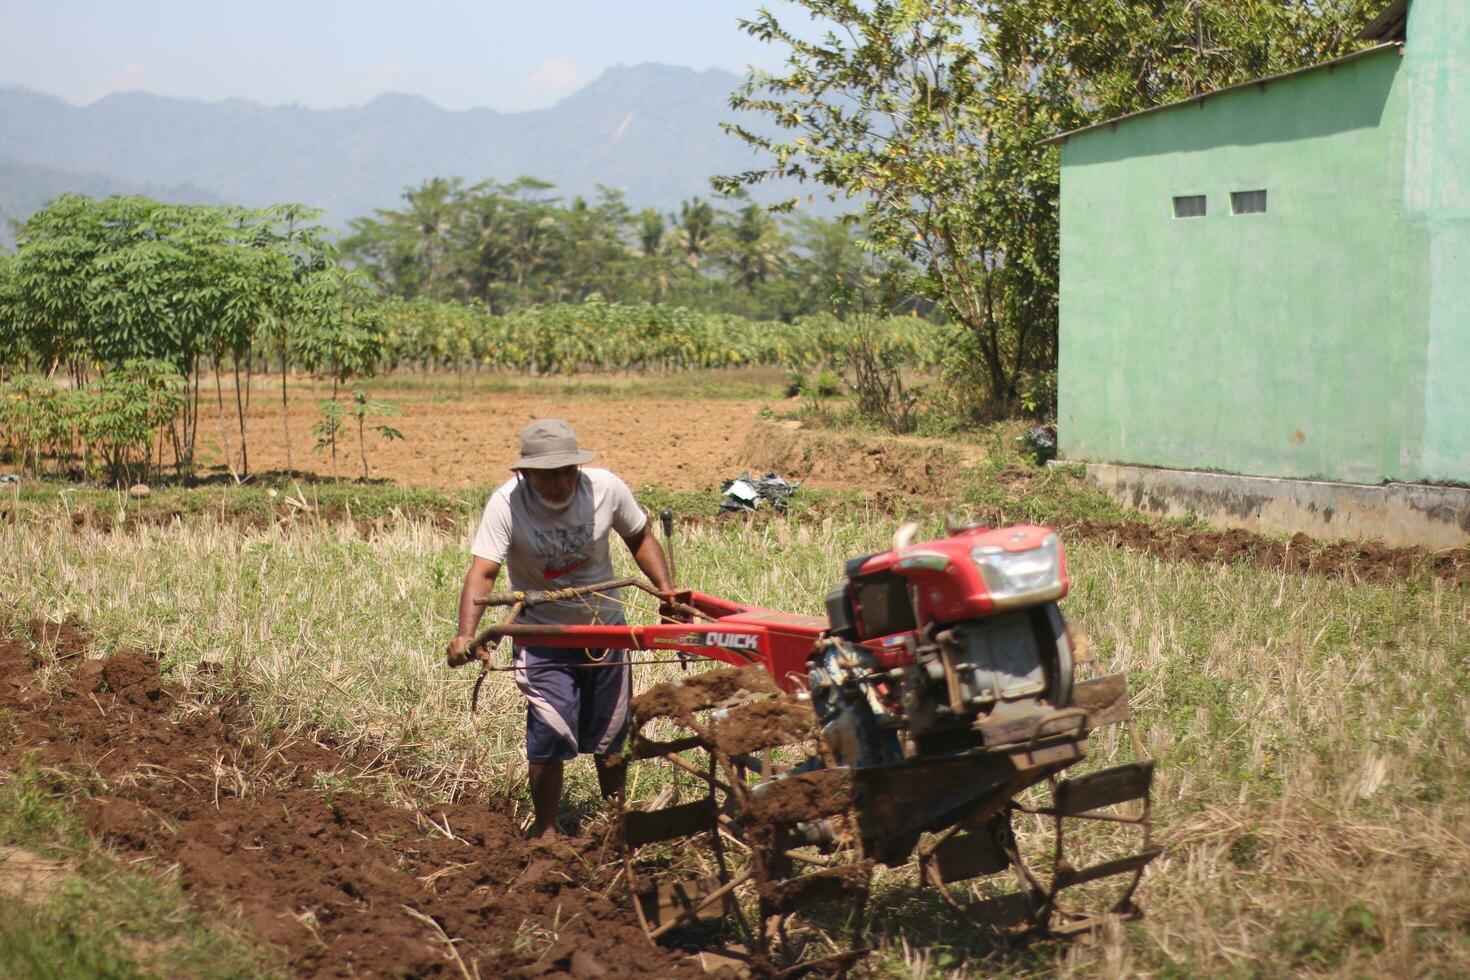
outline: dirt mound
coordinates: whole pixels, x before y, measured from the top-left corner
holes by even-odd
[[[1243,562],[1273,571],[1319,574],[1364,581],[1387,582],[1426,576],[1461,585],[1470,584],[1470,549],[1429,552],[1422,548],[1391,548],[1375,542],[1323,544],[1301,533],[1284,542],[1242,530],[1200,530],[1174,525],[1157,525],[1134,522],[1090,520],[1063,527],[1063,537],[1077,537],[1145,551],[1169,560],[1198,562]]]
[[[448,804],[420,812],[397,809],[375,796],[332,790],[346,775],[363,771],[345,756],[315,743],[266,740],[234,717],[241,710],[191,702],[160,678],[154,658],[133,650],[81,663],[48,691],[38,688],[34,672],[43,660],[26,642],[0,641],[0,705],[18,736],[0,748],[0,768],[14,770],[26,758],[75,773],[93,789],[80,808],[88,830],[113,847],[175,863],[182,884],[199,907],[237,906],[252,933],[278,951],[293,976],[672,976],[698,973],[689,962],[649,944],[625,907],[605,843],[591,841],[525,842],[507,816],[480,805]],[[76,657],[87,645],[76,627],[33,624],[31,633],[49,649]]]
[[[973,461],[951,444],[918,438],[861,436],[793,429],[766,423],[753,427],[739,453],[740,461],[753,472],[773,471],[789,479],[801,479],[817,487],[895,492],[915,496],[945,496],[953,489],[953,481],[961,468]]]

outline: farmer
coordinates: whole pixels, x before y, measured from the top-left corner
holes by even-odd
[[[554,590],[613,579],[608,532],[617,531],[642,571],[660,592],[672,591],[665,555],[628,486],[609,470],[583,467],[595,454],[580,448],[571,426],[557,418],[531,421],[522,432],[520,457],[512,466],[515,476],[491,493],[471,548],[472,558],[460,596],[457,634],[445,650],[451,667],[466,662],[484,608],[474,601],[492,591],[502,564],[507,566],[513,591]],[[564,763],[580,753],[592,753],[603,797],[608,798],[623,792],[624,767],[607,765],[607,757],[619,751],[628,726],[632,681],[626,650],[595,651],[526,645],[514,649],[514,678],[527,703],[526,744],[530,793],[535,815],[528,837],[558,833],[556,819],[562,791]],[[569,625],[626,622],[617,595],[613,593],[540,604],[521,612],[516,622]]]

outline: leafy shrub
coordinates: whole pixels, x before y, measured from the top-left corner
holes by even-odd
[[[59,458],[70,447],[69,404],[71,398],[52,381],[38,375],[22,374],[0,384],[0,444],[5,458],[34,475],[41,474],[43,458],[50,457]]]
[[[907,346],[869,317],[859,316],[851,322],[850,329],[839,342],[850,360],[852,380],[848,382],[856,397],[860,414],[879,423],[893,433],[906,433],[913,431],[917,423],[920,391],[905,386],[901,372],[909,363]]]
[[[833,397],[839,394],[842,389],[842,380],[839,374],[831,370],[819,370],[804,379],[801,384],[801,393],[810,398],[818,399]]]
[[[88,447],[100,456],[109,476],[119,484],[148,476],[155,437],[178,418],[186,403],[183,376],[169,363],[151,359],[131,359],[107,374],[93,390],[83,392],[83,429]]]
[[[395,404],[386,401],[371,399],[362,391],[354,390],[352,403],[348,413],[356,422],[358,439],[364,480],[369,479],[369,468],[367,459],[365,433],[368,418],[380,418],[401,416],[402,412]],[[381,422],[371,426],[371,430],[387,441],[402,440],[404,437],[400,430]]]
[[[1024,375],[1020,387],[1020,407],[1023,413],[1034,418],[1055,418],[1057,402],[1057,375],[1055,369]]]
[[[368,424],[368,419],[402,416],[401,410],[392,403],[371,398],[363,391],[354,389],[350,401],[345,404],[334,399],[318,401],[318,408],[323,417],[313,425],[312,433],[316,437],[315,452],[330,452],[333,478],[338,479],[338,452],[348,424],[355,423],[364,479],[369,478],[369,468],[366,450],[366,433],[369,428],[386,441],[401,440],[405,437],[399,430],[385,423]]]
[[[46,457],[63,466],[67,460],[80,458],[83,470],[91,475],[100,468],[117,483],[148,478],[155,439],[176,422],[187,403],[182,376],[171,364],[156,360],[134,358],[83,388],[66,390],[40,375],[20,375],[0,385],[0,445],[7,456],[34,475],[42,474]]]

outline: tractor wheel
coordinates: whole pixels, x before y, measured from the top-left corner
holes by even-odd
[[[1146,866],[1164,850],[1152,844],[1150,790],[1154,763],[1149,760],[1119,765],[1064,779],[1055,775],[1011,800],[1004,810],[980,821],[962,822],[924,841],[918,850],[921,880],[937,888],[963,916],[992,929],[1064,936],[1091,931],[1112,917],[1131,918],[1138,913],[1131,899]],[[953,886],[989,877],[986,888],[957,888]],[[1000,885],[1006,872],[1015,884],[1009,890]]]
[[[851,784],[846,770],[821,768],[814,715],[807,700],[782,693],[763,669],[749,667],[714,670],[656,686],[633,700],[634,723],[625,754],[630,763],[628,800],[619,819],[625,875],[633,907],[650,940],[694,945],[742,962],[759,975],[841,974],[867,951],[857,948],[871,871],[850,831]]]

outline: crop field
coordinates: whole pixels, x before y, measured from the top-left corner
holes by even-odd
[[[767,399],[662,399],[640,381],[622,392],[489,391],[463,407],[448,393],[403,382],[410,446],[431,454],[391,465],[391,475],[458,495],[408,494],[389,484],[281,484],[281,497],[318,495],[316,508],[270,507],[250,521],[238,519],[265,488],[206,486],[196,509],[161,491],[141,502],[106,491],[5,491],[0,570],[0,890],[25,888],[24,914],[0,925],[0,972],[25,974],[25,963],[65,962],[72,975],[319,976],[398,972],[410,975],[698,975],[688,956],[646,943],[627,906],[589,766],[571,765],[569,789],[578,837],[553,843],[524,842],[523,704],[506,674],[490,674],[477,715],[468,712],[472,676],[443,666],[473,515],[522,418],[556,408],[654,501],[661,487],[686,508],[713,506],[710,483],[793,432],[758,416]],[[795,433],[808,439],[780,461],[830,475],[791,518],[680,523],[679,572],[686,586],[813,614],[846,557],[885,546],[904,502],[928,500],[928,532],[946,508],[1003,518],[1041,515],[1064,529],[1074,587],[1063,609],[1090,636],[1105,669],[1127,671],[1143,747],[1158,760],[1155,827],[1168,852],[1149,869],[1138,897],[1146,915],[1082,941],[1016,944],[973,927],[906,871],[885,872],[875,886],[864,973],[880,976],[1464,975],[1470,968],[1470,614],[1462,566],[1321,548],[1301,565],[1277,542],[1204,552],[1209,531],[1134,524],[1057,476],[1003,455],[1011,440],[940,447],[836,433]],[[639,447],[679,428],[689,442],[685,473]],[[946,468],[927,484],[902,487],[896,473],[922,459]],[[638,688],[675,675],[676,667],[638,667]],[[1128,749],[1124,738],[1098,740],[1100,762]],[[879,462],[837,466],[866,442]],[[648,800],[659,788],[634,782],[632,797]],[[480,459],[488,469],[451,469],[451,461]]]

